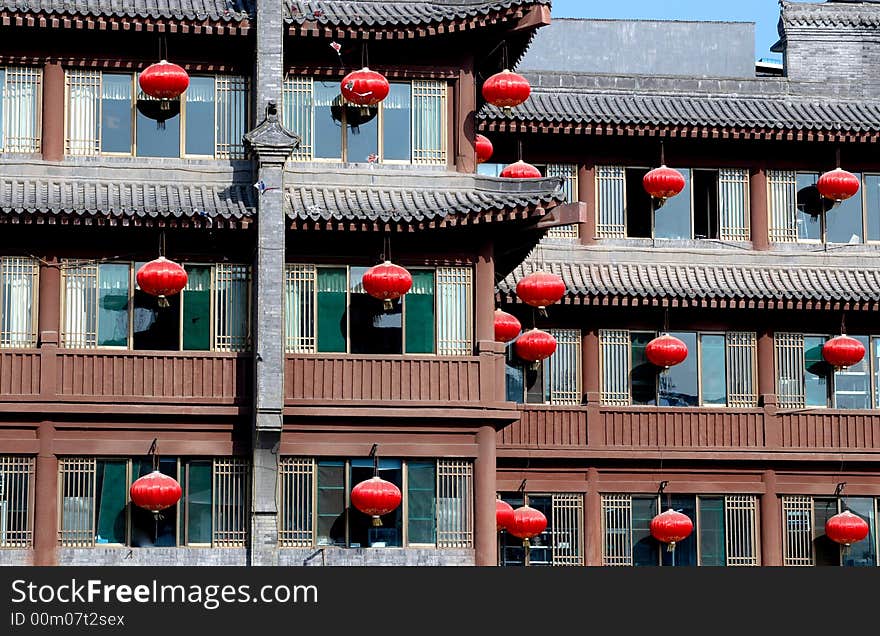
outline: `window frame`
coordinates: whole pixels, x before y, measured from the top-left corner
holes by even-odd
[[[0,454],[0,527],[0,554],[5,550],[32,549],[34,541],[35,493],[35,473],[36,459],[34,455]],[[23,515],[19,507],[19,514],[13,517],[11,502],[24,507]]]
[[[559,348],[550,357],[532,364],[517,358],[514,352],[514,340],[507,344],[505,348],[505,366],[517,369],[522,378],[523,390],[518,403],[526,405],[575,407],[583,404],[584,395],[583,372],[583,350],[584,334],[581,328],[560,327],[547,329],[548,333],[561,340],[561,336],[557,335],[560,331],[571,332],[575,342],[567,342],[563,344],[574,344],[575,357],[573,373],[575,377],[575,393],[579,396],[577,401],[554,401],[553,396],[553,369],[551,361],[559,352]],[[541,380],[543,401],[539,402],[529,401],[529,389],[526,383],[526,370],[528,366],[537,367]]]
[[[37,66],[17,65],[0,65],[3,72],[2,82],[0,82],[0,153],[32,155],[40,153],[43,135],[43,69]],[[4,125],[4,120],[7,116],[7,92],[10,70],[22,75],[32,74],[35,88],[33,107],[34,127],[34,136],[31,140],[31,147],[25,150],[17,149],[13,150],[9,149],[7,141],[8,128]],[[30,113],[24,113],[19,116],[30,116]]]
[[[785,494],[780,497],[779,505],[781,513],[782,535],[782,566],[787,567],[817,567],[816,558],[816,544],[817,538],[814,531],[816,524],[816,499],[836,499],[838,514],[845,509],[844,504],[847,498],[863,498],[872,499],[872,511],[874,516],[873,539],[874,558],[875,564],[861,567],[874,567],[880,566],[880,515],[880,496],[874,495],[858,495],[854,496],[830,495],[805,495]],[[788,526],[787,512],[805,512],[803,505],[807,499],[809,504],[809,552],[810,563],[789,562],[799,559],[803,560],[806,557],[790,554],[790,544],[791,538]],[[845,549],[844,545],[839,545],[838,561],[835,567],[859,567],[861,566],[848,566],[843,563]],[[789,501],[790,507],[786,506]]]
[[[8,336],[7,332],[0,334],[0,349],[36,348],[39,339],[38,328],[40,276],[40,264],[37,259],[27,256],[1,255],[0,260],[0,330],[5,322],[4,311],[6,307],[5,290],[5,276],[9,269],[15,269],[20,275],[29,275],[31,279],[31,302],[29,343],[23,345],[8,345],[4,344]],[[26,260],[31,271],[27,274],[24,270]]]
[[[497,496],[515,508],[519,505],[530,505],[530,498],[550,498],[550,513],[547,528],[542,534],[549,533],[548,547],[550,554],[550,561],[539,565],[552,567],[567,566],[585,566],[586,526],[584,517],[585,505],[585,492],[546,491],[540,490],[531,492],[498,492]],[[574,554],[557,555],[558,537],[563,532],[576,534],[577,543]],[[501,529],[498,534],[498,567],[534,567],[530,560],[526,560],[521,564],[505,564],[503,555],[505,530]],[[553,521],[564,512],[577,523],[574,529],[557,529]],[[511,497],[512,493],[518,496]],[[513,500],[516,505],[509,502]]]

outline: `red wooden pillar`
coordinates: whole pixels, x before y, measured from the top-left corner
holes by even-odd
[[[750,231],[753,248],[757,250],[766,250],[770,248],[769,235],[769,212],[766,171],[763,167],[751,171],[750,176]]]
[[[496,431],[492,425],[480,426],[476,436],[478,454],[474,466],[474,481],[475,495],[474,499],[475,513],[474,536],[475,566],[497,566],[497,550],[496,503]]]
[[[578,186],[577,201],[586,203],[587,207],[587,218],[586,222],[579,225],[579,230],[580,242],[585,245],[596,243],[596,229],[595,166],[591,164],[579,165],[578,172]]]
[[[453,121],[457,131],[455,138],[455,169],[460,172],[471,173],[476,172],[476,152],[474,141],[476,130],[476,86],[473,58],[469,57],[462,62],[454,92]]]
[[[62,161],[64,154],[64,72],[59,61],[49,61],[44,64],[42,83],[42,107],[41,150],[43,159],[47,161]]]
[[[602,566],[602,521],[601,494],[599,490],[599,477],[597,468],[590,467],[587,473],[587,491],[585,499],[585,522],[584,526],[585,560],[585,566]]]
[[[765,492],[761,497],[760,506],[761,566],[783,566],[781,503],[777,494],[776,473],[772,470],[766,470],[763,474],[763,480],[765,487]]]

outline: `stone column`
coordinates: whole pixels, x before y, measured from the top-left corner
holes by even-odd
[[[478,455],[474,464],[475,512],[474,536],[475,562],[476,566],[497,566],[497,533],[495,513],[496,505],[496,431],[492,425],[480,426],[476,436],[478,448]]]

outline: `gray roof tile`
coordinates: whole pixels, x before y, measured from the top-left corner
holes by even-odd
[[[550,4],[549,0],[497,0],[493,1],[463,0],[310,0],[304,1],[284,0],[285,21],[300,23],[313,20],[320,24],[333,25],[379,27],[403,25],[426,25],[479,16],[522,5]]]
[[[66,15],[142,18],[181,20],[239,21],[253,15],[255,0],[0,0],[0,10],[22,13],[36,13]]]

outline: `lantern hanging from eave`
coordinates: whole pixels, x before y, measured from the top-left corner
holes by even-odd
[[[838,167],[831,171],[826,172],[819,177],[816,186],[822,196],[838,203],[855,195],[858,191],[860,186],[859,179],[853,174]]]
[[[372,516],[372,526],[382,526],[381,516],[394,511],[400,505],[402,498],[401,490],[395,485],[377,476],[375,476],[357,484],[351,491],[351,502],[354,507],[365,514]]]
[[[523,545],[529,545],[529,540],[543,533],[547,526],[547,520],[544,514],[538,510],[527,505],[525,505],[514,510],[512,523],[505,529],[512,535],[523,540]]]
[[[516,179],[537,178],[543,178],[541,172],[534,166],[519,159],[517,162],[510,164],[503,169],[500,174],[500,177]]]
[[[825,528],[825,533],[828,538],[835,542],[843,545],[847,547],[854,543],[864,540],[869,533],[869,525],[865,520],[849,511],[850,510],[846,510],[833,516],[826,521]]]
[[[161,308],[170,306],[166,296],[178,294],[187,285],[188,277],[185,269],[180,265],[162,256],[141,266],[136,273],[136,280],[138,285],[144,292],[158,297],[158,304]]]
[[[182,491],[179,482],[173,478],[158,471],[158,469],[138,479],[130,486],[130,497],[132,502],[138,506],[156,513],[174,505],[181,499]]]
[[[478,133],[475,137],[475,141],[476,159],[478,164],[484,163],[490,159],[494,150],[491,141],[483,135]]]
[[[187,89],[189,85],[189,77],[186,71],[180,66],[163,59],[159,62],[151,65],[141,72],[138,79],[139,86],[145,94],[155,99],[163,100],[162,105],[165,110],[170,107],[166,100],[173,100],[179,98]]]
[[[649,171],[643,178],[643,186],[646,192],[653,198],[663,200],[673,197],[680,193],[685,188],[685,178],[680,172],[664,165]]]
[[[380,264],[372,267],[365,272],[362,279],[362,285],[367,294],[382,301],[385,311],[390,311],[393,307],[393,300],[397,299],[406,294],[411,289],[413,281],[410,273],[404,268],[387,260]]]
[[[863,344],[856,339],[845,335],[839,335],[827,341],[822,348],[822,355],[825,361],[836,369],[845,369],[861,362],[865,355],[865,348]]]
[[[512,506],[501,499],[496,499],[496,525],[497,531],[505,530],[512,526],[514,522],[514,510]]]
[[[390,92],[390,85],[387,79],[380,73],[365,67],[359,70],[352,71],[341,80],[340,87],[343,97],[350,102],[362,106],[373,106],[384,100]]]
[[[514,349],[517,356],[521,359],[531,363],[535,363],[551,356],[556,351],[557,345],[557,341],[555,337],[544,331],[533,328],[520,336],[514,343]]]
[[[522,76],[505,68],[504,70],[489,77],[483,84],[481,91],[486,102],[499,108],[508,109],[520,105],[529,98],[531,91],[530,83]]]
[[[519,299],[524,303],[542,310],[548,306],[559,302],[565,294],[567,290],[565,283],[561,277],[551,272],[536,271],[519,280],[515,290]]]
[[[520,333],[522,328],[519,320],[514,316],[500,309],[496,309],[494,313],[494,328],[495,340],[498,342],[506,343],[515,339]]]
[[[659,541],[667,544],[668,551],[674,550],[676,543],[686,539],[691,533],[693,529],[693,523],[690,518],[686,515],[670,508],[664,512],[657,515],[650,521],[650,532],[653,537]]]
[[[648,360],[653,364],[664,369],[680,364],[687,358],[688,352],[687,346],[679,339],[667,333],[665,333],[649,341],[645,349],[645,354]]]

